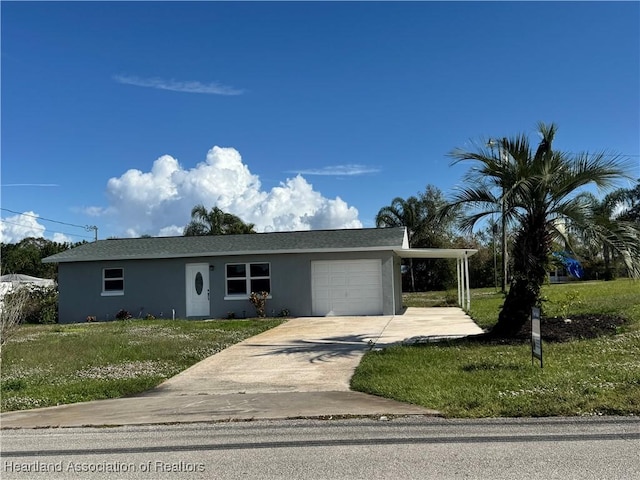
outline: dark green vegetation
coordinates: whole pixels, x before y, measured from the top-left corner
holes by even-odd
[[[1,406],[3,411],[26,409],[137,394],[149,389],[203,359],[229,346],[280,324],[282,320],[269,319],[265,320],[204,321],[135,320],[65,325],[23,325],[2,348]]]
[[[223,211],[217,206],[208,211],[204,205],[196,205],[191,212],[191,220],[184,230],[184,236],[220,235],[231,234],[244,234],[255,233],[253,223],[245,224],[240,217]]]
[[[447,202],[443,194],[438,188],[428,184],[425,191],[416,196],[411,196],[406,199],[398,197],[393,199],[390,205],[380,209],[376,217],[376,227],[406,227],[409,245],[413,248],[452,248],[456,242],[455,226],[461,209],[449,209],[446,214],[442,214]],[[455,272],[452,262],[444,259],[407,259],[407,272],[403,277],[403,290],[411,292],[442,289],[455,282]]]
[[[352,389],[417,404],[438,410],[448,417],[545,416],[569,415],[640,414],[640,282],[626,279],[609,282],[592,282],[542,286],[544,315],[550,320],[543,320],[541,328],[543,339],[559,328],[570,332],[573,339],[565,342],[543,342],[544,369],[531,363],[531,349],[528,341],[515,339],[502,343],[490,338],[483,342],[465,340],[409,346],[398,346],[381,351],[367,353],[352,379]],[[492,289],[473,290],[471,315],[483,328],[490,328],[497,320],[503,296]],[[446,292],[415,294],[406,297],[408,306],[425,306],[446,303]],[[591,329],[576,328],[579,318],[588,318],[591,325],[598,326],[600,336],[591,339]],[[613,323],[619,316],[626,320],[622,326]],[[562,320],[551,320],[555,316]]]
[[[75,244],[54,242],[43,238],[38,238],[28,237],[17,243],[0,243],[1,271],[2,275],[13,273],[18,273],[43,278],[57,279],[57,264],[45,264],[40,261],[46,257],[63,251],[86,242],[80,242]]]

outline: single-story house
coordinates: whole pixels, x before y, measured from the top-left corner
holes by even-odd
[[[61,323],[80,322],[91,316],[99,320],[112,320],[118,311],[124,309],[136,317],[152,315],[158,318],[217,318],[255,316],[255,309],[248,299],[251,292],[268,292],[266,315],[277,315],[284,311],[296,316],[363,315],[390,315],[402,313],[401,258],[456,258],[458,262],[458,297],[460,305],[469,306],[468,257],[477,252],[472,249],[409,249],[405,227],[261,233],[237,235],[108,239],[82,245],[43,259],[47,263],[58,263],[59,315]]]

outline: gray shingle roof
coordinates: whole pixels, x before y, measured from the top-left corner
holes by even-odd
[[[137,259],[170,258],[270,253],[281,253],[380,250],[390,250],[403,247],[404,227],[392,228],[329,230],[320,230],[232,235],[184,237],[162,237],[101,240],[79,246],[43,259],[44,263]]]

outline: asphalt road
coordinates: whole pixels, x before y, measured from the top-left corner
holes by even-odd
[[[527,419],[454,420],[424,417],[400,418],[267,421],[102,428],[81,428],[2,430],[0,477],[4,479],[270,479],[455,479],[640,479],[640,418],[626,417]]]

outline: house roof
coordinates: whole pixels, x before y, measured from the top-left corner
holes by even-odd
[[[54,279],[45,279],[24,274],[11,273],[4,275],[0,276],[0,282],[7,283],[5,282],[13,283],[22,284],[29,283],[27,284],[48,285],[54,285]]]
[[[355,251],[395,250],[407,247],[404,226],[403,227],[381,228],[280,232],[234,235],[175,237],[157,237],[101,240],[79,246],[43,259],[44,263],[140,259],[174,258],[279,253],[297,253]]]

